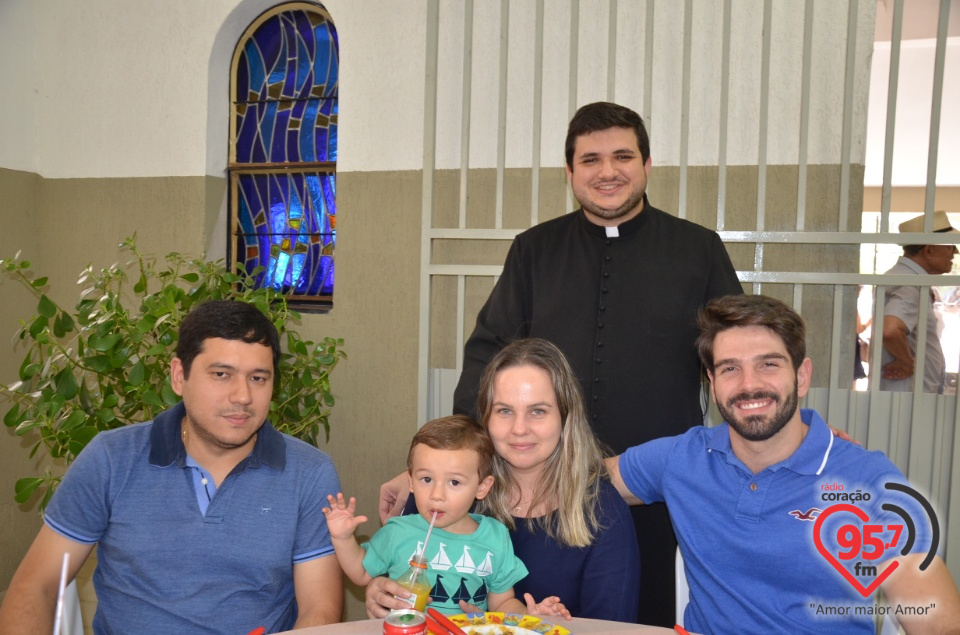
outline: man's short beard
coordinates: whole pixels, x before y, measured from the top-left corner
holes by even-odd
[[[611,210],[598,207],[594,205],[589,201],[578,201],[583,209],[594,216],[610,221],[616,220],[628,215],[639,206],[644,201],[645,190],[633,194],[623,205],[615,209]]]
[[[781,402],[780,397],[774,393],[769,392],[743,393],[736,395],[722,405],[718,401],[717,406],[723,418],[738,435],[748,441],[764,441],[770,439],[783,429],[796,413],[798,406],[798,384],[795,379],[793,391],[787,395],[786,400]],[[777,409],[769,419],[759,415],[745,415],[741,420],[737,418],[734,404],[739,400],[773,399],[778,405]]]

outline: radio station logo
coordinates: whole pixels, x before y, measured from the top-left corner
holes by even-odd
[[[880,570],[879,565],[893,556],[881,557],[902,543],[899,553],[905,556],[913,549],[916,539],[917,522],[929,523],[932,540],[926,556],[919,566],[920,571],[926,570],[935,557],[939,541],[939,524],[933,507],[925,497],[909,486],[893,482],[885,484],[884,489],[901,492],[914,498],[925,511],[927,518],[915,519],[901,507],[892,503],[883,503],[881,509],[896,514],[902,522],[885,524],[873,522],[868,513],[855,504],[870,501],[872,494],[858,490],[853,493],[842,492],[843,487],[836,484],[822,486],[828,491],[821,496],[824,501],[840,501],[823,509],[813,508],[806,511],[788,512],[801,520],[814,521],[814,541],[819,554],[859,593],[867,599],[901,564],[894,560]],[[834,534],[827,526],[827,520],[832,517],[842,523]],[[835,521],[830,527],[837,526]]]

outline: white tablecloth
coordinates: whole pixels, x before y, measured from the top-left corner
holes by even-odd
[[[646,626],[617,622],[579,618],[575,618],[571,621],[557,621],[570,631],[572,635],[676,635],[674,630],[660,627]],[[292,631],[288,631],[289,635],[382,635],[382,628],[383,620],[364,620],[309,628]]]

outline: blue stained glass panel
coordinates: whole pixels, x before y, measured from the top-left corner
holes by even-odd
[[[235,96],[236,104],[254,102],[280,102],[279,111],[261,108],[236,109],[236,162],[241,163],[255,163],[263,161],[259,156],[267,156],[269,162],[325,161],[334,160],[329,141],[337,135],[326,135],[322,145],[305,141],[297,142],[295,146],[271,144],[270,140],[294,135],[304,137],[336,127],[338,92],[338,40],[333,24],[316,13],[297,10],[283,12],[266,20],[244,45],[238,61]],[[305,101],[309,104],[304,110],[296,107]],[[290,117],[284,117],[281,113],[293,111]],[[268,129],[271,134],[255,134]],[[315,117],[315,113],[323,113],[325,117]]]
[[[279,290],[300,295],[331,295],[333,291],[333,256],[336,240],[335,174],[314,172],[242,175],[238,176],[238,228],[236,238],[237,258],[250,273],[259,266],[265,269],[257,278],[257,284],[272,286]]]
[[[278,7],[237,45],[236,75],[233,79],[234,129],[232,170],[236,176],[231,262],[241,263],[249,272],[262,266],[257,282],[303,297],[332,296],[334,286],[336,231],[336,169],[301,165],[337,162],[339,52],[337,30],[319,5],[316,12],[300,4],[293,8]],[[256,173],[244,171],[243,166],[254,168],[262,164],[284,169]]]
[[[236,163],[288,163],[336,160],[337,107],[331,100],[307,99],[290,102],[265,102],[246,105],[237,111]]]
[[[337,32],[327,25],[321,25],[316,28],[314,32],[315,39],[318,44],[314,65],[317,77],[325,77],[325,87],[328,87],[328,92],[324,92],[319,96],[326,96],[335,91],[338,81],[338,60],[335,55],[338,48]]]
[[[336,98],[339,70],[338,38],[333,23],[318,14],[297,10],[280,13],[266,20],[243,46],[237,70],[236,97],[238,101],[253,101],[257,99],[302,99],[306,97]]]

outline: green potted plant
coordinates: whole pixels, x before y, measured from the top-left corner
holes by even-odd
[[[213,299],[234,299],[252,303],[271,319],[279,331],[284,348],[269,417],[277,429],[316,445],[321,428],[329,441],[329,414],[335,398],[330,391],[329,374],[344,355],[341,339],[325,338],[319,343],[303,339],[294,328],[301,316],[289,307],[284,295],[270,288],[254,288],[253,277],[244,271],[228,272],[222,263],[171,253],[161,259],[141,255],[134,235],[119,246],[133,257],[125,266],[115,265],[96,271],[89,267],[79,276],[80,296],[73,310],[64,309],[46,294],[47,278],[32,275],[29,262],[18,257],[0,260],[0,273],[26,287],[38,300],[36,314],[23,321],[17,335],[26,348],[19,370],[19,380],[8,385],[0,384],[0,390],[10,405],[2,421],[18,435],[38,434],[31,457],[43,446],[52,457],[68,465],[98,432],[151,419],[180,400],[170,387],[169,366],[175,351],[180,320],[198,303]],[[17,479],[15,498],[20,504],[39,494],[43,510],[63,475],[48,467],[42,475]]]

